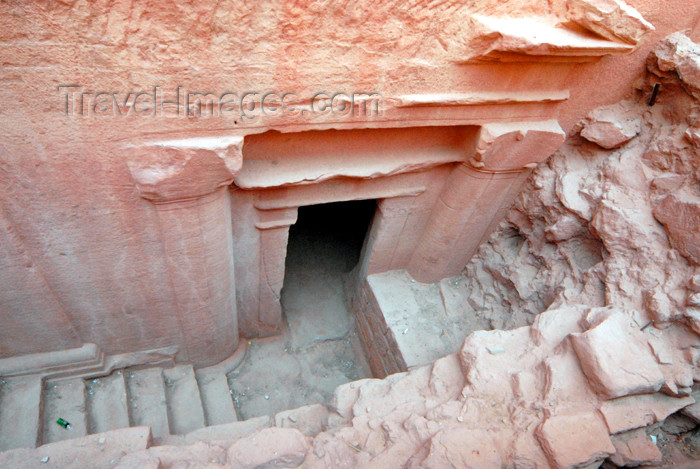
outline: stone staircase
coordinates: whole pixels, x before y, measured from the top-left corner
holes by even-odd
[[[180,365],[170,368],[155,367],[140,369],[126,369],[114,371],[110,375],[92,379],[76,378],[46,381],[36,376],[23,376],[4,378],[0,382],[0,451],[23,447],[34,447],[54,442],[131,426],[151,426],[155,444],[167,441],[171,435],[182,435],[207,426],[225,424],[238,420],[225,373],[202,370],[195,371],[191,365]],[[67,430],[55,422],[59,417],[71,423]]]

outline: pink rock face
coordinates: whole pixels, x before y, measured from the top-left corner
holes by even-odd
[[[150,427],[131,427],[49,444],[36,449],[21,448],[0,453],[0,464],[5,467],[42,467],[55,468],[83,466],[106,467],[114,464],[125,454],[134,453],[144,450],[151,445],[152,436]],[[147,464],[140,467],[149,467]]]
[[[673,247],[695,265],[700,265],[700,201],[695,197],[672,194],[665,198],[661,204],[654,209],[654,216],[663,224],[667,231]]]
[[[664,383],[664,377],[653,355],[645,344],[641,343],[629,325],[618,317],[612,317],[584,333],[571,335],[572,344],[581,364],[582,369],[598,393],[609,399],[634,394],[652,393],[658,391]]]
[[[344,385],[336,391],[335,409],[300,409],[299,429],[267,428],[249,436],[218,427],[193,435],[209,442],[150,448],[147,429],[96,450],[94,438],[4,455],[10,466],[27,467],[52,450],[50,465],[106,465],[126,452],[120,467],[228,466],[246,468],[297,467],[575,467],[598,464],[605,457],[623,465],[658,460],[658,453],[637,430],[695,402],[688,394],[698,371],[700,341],[699,202],[679,189],[698,185],[697,159],[700,74],[697,46],[683,35],[674,35],[659,46],[648,64],[656,76],[639,82],[637,97],[650,93],[650,81],[664,81],[658,105],[648,109],[642,98],[625,115],[622,104],[587,114],[591,107],[625,96],[652,46],[639,40],[654,29],[635,9],[618,0],[430,2],[358,1],[351,5],[273,0],[247,4],[203,0],[197,7],[113,2],[0,2],[3,46],[2,128],[0,138],[0,356],[62,351],[92,342],[108,358],[154,349],[177,350],[179,360],[200,364],[218,361],[235,349],[239,339],[238,317],[244,318],[243,335],[274,335],[283,324],[280,303],[287,233],[300,205],[361,198],[380,199],[359,275],[407,268],[427,282],[458,274],[505,213],[533,169],[559,147],[573,124],[588,114],[580,136],[598,145],[581,144],[577,136],[536,171],[504,230],[479,252],[478,267],[470,266],[463,300],[492,326],[521,329],[472,333],[459,353],[404,373]],[[257,120],[216,120],[199,115],[173,120],[68,118],[46,104],[57,101],[56,84],[79,81],[91,89],[142,88],[152,80],[169,87],[185,79],[201,90],[232,84],[297,91],[307,99],[317,85],[338,90],[382,89],[387,112],[376,118],[258,116]],[[694,26],[698,5],[682,0],[632,0],[663,32]],[[260,144],[245,157],[243,139]],[[628,52],[627,56],[592,62],[603,56]]]

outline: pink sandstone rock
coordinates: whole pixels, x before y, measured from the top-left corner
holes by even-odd
[[[635,110],[636,106],[632,103],[623,103],[596,109],[589,114],[583,122],[583,128],[580,135],[587,140],[593,142],[606,149],[614,149],[626,143],[638,135],[641,130],[641,119]]]
[[[654,30],[654,26],[643,18],[639,12],[627,4],[619,0],[567,0],[567,14],[568,18],[586,28],[611,40],[620,40],[635,44],[647,33]]]
[[[252,435],[236,441],[228,449],[226,463],[231,466],[243,469],[251,469],[267,467],[290,468],[299,466],[306,456],[311,444],[311,440],[296,429],[276,428],[264,429]]]
[[[675,73],[677,77],[681,80],[682,85],[697,99],[700,95],[700,61],[697,55],[697,45],[692,42],[688,37],[681,32],[677,32],[667,37],[656,46],[650,57],[651,64],[650,69],[653,72],[659,71],[663,73],[668,72]]]
[[[610,458],[610,461],[617,466],[634,466],[658,464],[662,462],[663,457],[661,452],[644,430],[641,429],[613,436],[612,441],[616,451]]]
[[[314,404],[293,409],[280,412],[275,415],[275,426],[282,428],[295,428],[307,436],[314,436],[326,429],[328,425],[328,420],[329,414],[326,406],[319,404]]]
[[[424,469],[440,469],[449,467],[463,469],[497,469],[502,467],[502,462],[500,456],[487,432],[468,428],[464,425],[441,430],[430,440],[429,454],[421,464]]]
[[[658,393],[646,395],[630,396],[607,401],[602,403],[600,410],[611,434],[621,433],[662,421],[669,415],[694,403],[694,399],[690,397],[675,398]]]
[[[235,175],[242,167],[242,150],[243,140],[240,136],[228,138],[200,138],[160,142],[137,147],[128,147],[124,150],[128,155],[128,167],[142,197],[157,202],[162,202],[199,197],[212,192],[221,187],[231,184]]]
[[[585,413],[587,414],[557,415],[547,418],[537,431],[537,436],[545,452],[555,468],[561,469],[585,466],[602,460],[614,453],[615,449],[611,441],[605,424],[600,416],[596,413]]]
[[[596,390],[602,396],[609,399],[633,394],[650,393],[658,391],[664,383],[664,377],[648,347],[640,342],[635,332],[618,315],[605,320],[593,328],[583,333],[570,335],[571,341],[585,373]]]
[[[346,385],[337,394],[335,427],[311,440],[294,430],[268,429],[232,443],[199,443],[185,447],[161,446],[122,458],[122,467],[216,466],[229,465],[244,467],[307,465],[311,467],[392,467],[415,464],[473,464],[470,458],[486,456],[482,466],[512,464],[527,467],[547,467],[546,455],[557,468],[599,463],[611,450],[608,434],[654,423],[694,400],[657,394],[624,397],[604,402],[588,391],[589,382],[621,392],[651,391],[658,382],[656,363],[665,386],[688,387],[688,367],[677,363],[679,351],[687,352],[697,375],[697,359],[692,350],[698,342],[674,333],[681,330],[693,336],[684,323],[672,323],[656,337],[662,343],[651,344],[626,329],[645,314],[632,312],[643,305],[642,291],[680,305],[687,301],[696,271],[670,249],[662,229],[654,226],[646,184],[660,168],[639,167],[644,143],[639,138],[617,153],[568,146],[537,171],[520,213],[517,233],[511,228],[483,250],[486,261],[473,281],[487,285],[481,307],[494,307],[493,318],[511,327],[533,321],[535,314],[552,305],[549,311],[539,316],[532,327],[472,334],[457,357],[451,355],[430,366],[378,380],[367,380]],[[645,114],[645,123],[661,134],[674,114],[686,115],[685,106],[662,115]],[[219,184],[220,162],[209,155],[205,159],[215,162],[214,178],[194,170],[192,183]],[[675,139],[684,138],[682,129],[667,147],[674,161],[694,161]],[[515,310],[522,306],[534,314],[523,320],[519,312],[497,311],[505,305]],[[473,436],[489,450],[484,454],[469,451]],[[635,443],[620,450],[624,457],[639,458]],[[673,167],[694,179],[693,164]],[[552,229],[563,216],[568,216],[568,229]],[[631,380],[629,370],[641,370],[641,380]],[[571,307],[573,300],[583,300],[589,307]],[[580,231],[571,228],[575,216],[580,218]],[[588,311],[590,306],[611,306],[608,310]],[[607,430],[594,409],[600,406]],[[474,421],[487,430],[473,430]],[[623,314],[626,320],[610,326]],[[483,274],[489,267],[491,283]],[[571,348],[578,339],[581,350]]]
[[[700,201],[695,197],[672,194],[665,198],[661,204],[654,209],[654,216],[663,224],[667,231],[673,247],[678,250],[681,254],[696,265],[700,265]]]
[[[150,469],[157,469],[175,467],[204,465],[206,467],[220,468],[225,466],[227,460],[225,446],[216,443],[200,441],[189,445],[182,446],[166,445],[153,447],[148,450],[130,454],[118,460],[116,467],[120,469],[138,469],[144,467]]]
[[[481,169],[490,170],[511,170],[536,164],[548,157],[563,144],[566,135],[556,121],[544,121],[542,122],[508,123],[488,124],[481,126],[475,144],[473,159],[474,165]]]

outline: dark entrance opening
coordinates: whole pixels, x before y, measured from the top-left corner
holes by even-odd
[[[249,341],[245,362],[229,375],[229,384],[239,417],[243,419],[266,415],[315,403],[330,404],[336,386],[355,380],[371,377],[371,371],[364,354],[346,301],[344,283],[359,260],[364,241],[376,207],[375,200],[356,201],[300,207],[297,222],[290,229],[281,302],[287,325],[280,336]]]
[[[353,269],[359,260],[363,243],[376,208],[376,200],[361,200],[357,201],[338,202],[299,207],[297,222],[290,227],[286,269],[297,270],[300,264],[309,267],[318,267],[328,274],[348,272]]]
[[[305,206],[299,208],[297,222],[290,227],[289,238],[282,295],[282,306],[290,331],[292,342],[295,347],[303,347],[318,340],[331,340],[346,336],[355,325],[348,311],[344,289],[345,277],[358,263],[365,238],[376,208],[376,200],[362,200]]]

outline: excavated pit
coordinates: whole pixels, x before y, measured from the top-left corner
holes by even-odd
[[[281,295],[281,302],[286,323],[281,336],[249,341],[247,357],[241,365],[229,375],[229,382],[239,418],[246,419],[316,403],[329,404],[334,389],[340,384],[372,376],[355,329],[355,323],[348,307],[344,283],[359,260],[364,241],[376,207],[375,200],[360,200],[299,207],[298,220],[290,229],[284,284]]]

